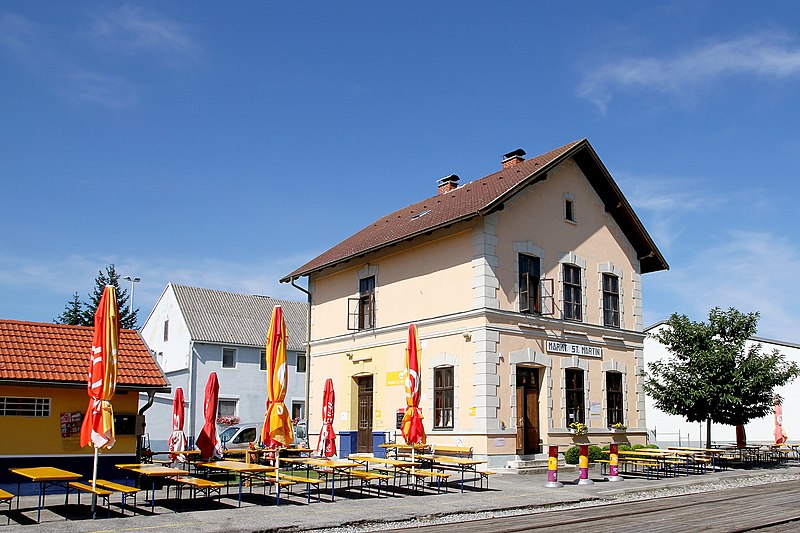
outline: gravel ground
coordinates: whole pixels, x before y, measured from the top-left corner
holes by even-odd
[[[648,499],[674,496],[752,486],[783,481],[800,480],[800,474],[767,473],[749,477],[744,477],[694,485],[684,485],[650,490],[644,489],[635,492],[625,493],[580,503],[525,507],[499,511],[467,513],[455,513],[444,516],[403,521],[379,522],[350,526],[312,530],[318,533],[358,533],[384,530],[456,523],[472,520],[533,514],[551,511],[598,506],[613,503],[638,501]]]

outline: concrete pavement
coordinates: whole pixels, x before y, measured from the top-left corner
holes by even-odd
[[[281,500],[281,506],[275,506],[274,496],[263,496],[262,487],[254,487],[252,495],[245,493],[241,509],[237,507],[235,486],[229,497],[224,494],[220,502],[200,498],[192,502],[185,496],[177,513],[174,500],[167,501],[164,490],[157,491],[155,513],[151,515],[144,503],[144,492],[139,495],[139,508],[146,512],[132,517],[129,509],[123,518],[119,513],[119,494],[112,496],[112,518],[105,518],[105,509],[98,510],[99,519],[93,520],[88,516],[88,495],[81,495],[81,507],[76,506],[76,495],[70,495],[70,505],[64,506],[64,494],[48,495],[40,524],[35,524],[37,497],[25,496],[20,500],[20,511],[16,511],[16,501],[10,515],[12,524],[5,526],[0,518],[0,532],[24,531],[34,533],[54,532],[179,531],[204,532],[300,531],[379,522],[397,522],[425,516],[440,516],[450,514],[549,506],[604,499],[618,495],[693,484],[707,484],[722,480],[778,473],[800,475],[800,467],[792,466],[764,470],[734,470],[658,480],[631,478],[618,482],[605,482],[597,469],[592,470],[593,485],[578,485],[572,483],[577,473],[563,473],[560,477],[565,486],[559,489],[544,488],[546,474],[523,475],[499,473],[491,477],[489,490],[466,489],[463,494],[451,484],[448,493],[437,494],[429,489],[423,494],[399,493],[395,495],[376,497],[372,492],[361,497],[355,484],[350,491],[337,489],[335,501],[331,502],[330,492],[323,492],[321,502],[306,503],[306,495],[299,492]]]

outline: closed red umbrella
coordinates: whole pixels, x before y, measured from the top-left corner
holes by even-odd
[[[197,438],[196,442],[197,448],[200,450],[202,459],[208,459],[221,458],[223,454],[221,444],[216,425],[218,396],[219,392],[219,384],[217,376],[215,372],[211,372],[208,379],[205,390],[204,403],[204,418],[205,422]]]
[[[787,435],[783,427],[782,403],[780,398],[776,394],[774,406],[774,413],[775,427],[774,431],[775,443],[776,445],[783,444],[787,441]]]
[[[115,442],[115,437],[112,405],[110,401],[114,394],[117,377],[117,362],[119,342],[119,319],[115,289],[111,286],[106,286],[98,304],[94,320],[94,334],[90,357],[87,388],[89,397],[88,409],[81,428],[80,441],[81,447],[91,444],[94,448],[94,463],[92,484],[96,487],[98,454],[98,449],[104,447],[111,448]]]
[[[323,422],[316,451],[320,457],[330,457],[336,454],[337,450],[336,451],[335,433],[332,425],[334,420],[335,397],[331,378],[327,378],[325,384],[323,393],[322,414],[322,420]]]
[[[423,416],[419,407],[421,390],[420,383],[420,365],[421,349],[416,325],[412,323],[409,327],[405,358],[404,381],[407,407],[402,422],[402,434],[408,445],[419,444],[425,444],[426,436],[422,420]]]
[[[414,461],[414,445],[426,443],[426,436],[422,420],[423,416],[419,407],[421,391],[420,376],[420,367],[421,349],[416,324],[409,324],[408,337],[405,356],[404,381],[407,407],[402,422],[402,434],[407,444],[411,445],[412,451],[412,461]],[[415,470],[412,465],[412,475]]]
[[[173,431],[169,439],[168,445],[170,452],[176,452],[169,455],[172,461],[186,462],[186,455],[178,453],[186,450],[187,442],[187,438],[183,430],[184,424],[184,395],[181,387],[176,389],[173,401],[173,418],[172,427]]]

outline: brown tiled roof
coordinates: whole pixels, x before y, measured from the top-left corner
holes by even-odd
[[[0,320],[0,383],[49,383],[86,385],[90,350],[93,339],[93,327],[73,326],[46,323]],[[137,331],[122,329],[120,333],[117,388],[132,390],[154,389],[169,392],[170,386],[161,370],[155,362]]]
[[[519,163],[464,185],[444,194],[437,195],[394,212],[376,221],[284,277],[281,281],[286,282],[403,240],[477,216],[488,214],[531,182],[544,177],[549,170],[569,157],[574,158],[629,238],[642,260],[642,273],[666,269],[668,265],[630,206],[586,139],[581,139]]]

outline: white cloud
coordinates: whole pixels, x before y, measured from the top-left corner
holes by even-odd
[[[60,314],[72,294],[77,291],[83,300],[93,290],[96,274],[113,262],[119,275],[140,277],[142,281],[136,284],[134,305],[140,309],[139,324],[142,324],[168,282],[207,288],[252,294],[260,294],[282,299],[305,300],[305,295],[289,285],[278,283],[279,279],[305,261],[307,257],[267,257],[246,263],[238,263],[208,258],[159,256],[145,260],[122,256],[84,255],[37,258],[10,254],[0,256],[0,292],[4,297],[0,302],[0,318],[40,321],[48,321]],[[122,281],[122,288],[129,289],[130,283]]]
[[[76,69],[66,74],[65,84],[60,89],[63,95],[70,98],[98,104],[112,108],[122,108],[131,106],[139,102],[139,98],[137,90],[127,79],[119,77],[92,72],[80,69]]]
[[[663,316],[651,317],[657,320],[666,319],[671,311],[685,314],[694,320],[706,320],[709,309],[718,306],[723,308],[734,307],[744,312],[760,311],[759,335],[776,339],[796,342],[800,341],[797,328],[800,318],[796,303],[800,297],[800,286],[795,282],[796,272],[800,271],[800,250],[796,244],[783,236],[773,233],[734,230],[714,236],[715,243],[690,256],[684,257],[680,265],[671,272],[652,275],[648,278],[645,308],[657,300]],[[671,310],[662,308],[671,305]]]
[[[669,95],[683,97],[726,76],[748,76],[765,79],[781,79],[800,74],[800,45],[796,38],[773,32],[746,36],[726,41],[711,41],[677,56],[665,58],[622,58],[608,62],[586,75],[579,89],[579,94],[592,102],[604,111],[611,101],[615,91],[626,89],[643,89]]]
[[[106,49],[110,46],[115,49],[131,55],[142,53],[154,54],[167,63],[178,63],[185,62],[196,63],[198,59],[197,46],[190,36],[187,26],[167,18],[155,12],[146,10],[139,6],[126,5],[96,17],[88,34]]]
[[[30,49],[39,32],[38,27],[31,21],[21,16],[7,12],[0,15],[0,44],[8,50],[18,54],[26,54]]]
[[[725,197],[718,193],[710,194],[702,189],[705,180],[692,178],[636,175],[624,171],[614,173],[630,204],[640,217],[646,219],[645,224],[648,231],[663,252],[670,250],[694,221],[690,220],[690,215],[713,209],[726,202]]]

